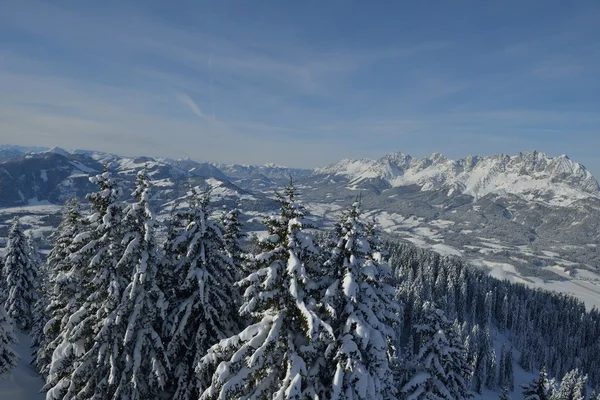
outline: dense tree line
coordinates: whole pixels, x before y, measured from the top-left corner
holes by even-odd
[[[0,315],[0,374],[9,372],[16,364],[14,327],[30,334],[34,342],[34,364],[45,382],[46,399],[183,399],[466,399],[486,389],[498,389],[506,399],[515,388],[514,361],[528,371],[541,370],[539,378],[523,389],[524,398],[585,399],[588,384],[598,385],[600,371],[595,359],[600,352],[600,316],[596,310],[587,313],[582,304],[572,298],[499,281],[458,261],[405,245],[381,240],[376,224],[363,218],[359,201],[346,208],[332,230],[316,233],[292,183],[275,196],[280,211],[264,219],[266,237],[244,242],[239,209],[212,209],[209,191],[190,189],[168,216],[166,239],[157,240],[157,220],[150,206],[151,182],[144,172],[139,173],[132,202],[124,202],[119,183],[106,171],[90,180],[99,188],[88,196],[89,209],[83,210],[75,200],[66,205],[62,223],[53,235],[55,245],[42,265],[33,241],[27,239],[16,219],[11,229],[2,269]],[[495,343],[498,338],[506,339],[497,355]],[[546,375],[562,378],[560,386]]]
[[[473,377],[473,389],[480,394],[484,387],[490,389],[514,386],[512,375],[513,358],[517,352],[521,355],[516,361],[526,371],[545,369],[550,376],[561,377],[573,370],[586,371],[588,383],[596,388],[600,383],[600,313],[596,308],[588,312],[582,302],[569,296],[541,290],[533,290],[522,284],[517,284],[492,278],[483,271],[472,268],[453,258],[446,257],[405,244],[389,243],[390,261],[399,282],[399,296],[403,300],[405,309],[405,326],[412,326],[419,317],[422,302],[434,302],[451,318],[456,318],[461,324],[460,331],[467,344],[470,361],[475,371]],[[493,346],[493,339],[496,331],[511,341],[503,347],[500,355],[496,355]]]

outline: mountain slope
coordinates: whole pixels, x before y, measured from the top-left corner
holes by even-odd
[[[403,153],[391,153],[377,160],[352,160],[346,159],[314,171],[313,176],[333,178],[338,177],[346,178],[349,188],[363,188],[376,181],[382,182],[389,188],[417,185],[421,191],[446,190],[448,195],[461,194],[470,195],[476,199],[491,194],[508,194],[517,195],[526,200],[539,200],[554,205],[566,205],[576,200],[591,197],[600,197],[600,187],[598,182],[584,166],[571,160],[566,156],[552,157],[535,151],[511,156],[501,154],[485,157],[471,156],[457,160],[451,160],[437,152],[426,158],[415,158]]]

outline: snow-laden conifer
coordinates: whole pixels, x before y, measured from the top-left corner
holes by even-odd
[[[86,228],[73,239],[73,244],[79,248],[69,256],[69,263],[74,263],[68,273],[74,282],[79,282],[79,289],[82,304],[71,314],[64,317],[64,325],[56,339],[57,343],[53,353],[46,384],[47,400],[56,399],[67,400],[75,398],[94,398],[108,393],[108,387],[116,384],[121,343],[123,339],[123,330],[116,329],[114,324],[123,293],[129,282],[133,266],[119,262],[123,255],[123,205],[117,201],[120,194],[117,182],[113,179],[106,167],[104,172],[89,179],[93,183],[98,184],[98,191],[87,196],[92,206],[91,214],[86,221]]]
[[[47,306],[44,312],[47,320],[42,327],[37,351],[34,361],[38,370],[43,377],[47,377],[53,353],[60,342],[58,338],[67,323],[68,318],[82,305],[82,283],[79,276],[81,265],[71,261],[71,255],[81,247],[74,243],[74,238],[83,231],[85,222],[77,200],[73,199],[65,207],[62,221],[52,236],[53,246],[46,260],[44,270],[48,276],[46,292],[47,300]]]
[[[392,277],[391,270],[384,260],[373,225],[369,231],[360,219],[360,205],[356,201],[344,214],[340,224],[335,228],[338,238],[330,258],[325,264],[325,268],[331,280],[323,299],[324,306],[329,315],[334,332],[334,339],[328,347],[325,355],[333,364],[330,368],[332,373],[326,384],[330,387],[329,393],[330,399],[352,399],[393,398],[396,389],[390,367],[390,359],[395,336],[394,328],[399,322],[400,308],[394,299],[395,291],[389,283]]]
[[[122,244],[125,248],[121,257],[117,263],[117,270],[127,271],[132,270],[133,274],[124,292],[116,315],[108,315],[90,352],[97,355],[98,364],[97,368],[104,371],[108,385],[101,393],[96,388],[95,393],[114,399],[138,400],[159,398],[167,382],[169,364],[160,334],[165,315],[166,306],[164,295],[156,280],[158,264],[157,249],[154,234],[154,218],[149,206],[149,183],[147,174],[143,171],[138,174],[138,181],[133,195],[136,201],[126,207],[124,211]],[[98,339],[105,339],[101,343]]]
[[[316,389],[309,378],[311,365],[316,356],[314,341],[323,329],[331,329],[313,312],[314,302],[307,296],[306,287],[311,278],[306,272],[306,264],[315,250],[311,236],[304,229],[304,211],[296,202],[296,190],[291,182],[282,195],[277,192],[277,200],[280,205],[280,214],[267,219],[268,237],[259,244],[263,251],[248,258],[247,268],[252,272],[238,283],[244,288],[244,302],[240,309],[241,314],[251,317],[255,322],[238,334],[223,340],[211,348],[199,364],[198,370],[202,372],[215,363],[219,363],[209,387],[202,394],[201,399],[301,399],[314,398]]]
[[[460,339],[452,329],[452,325],[447,320],[443,312],[427,301],[423,306],[423,319],[421,323],[415,325],[413,329],[419,348],[412,361],[414,369],[406,382],[402,383],[401,391],[407,400],[428,399],[439,399],[454,400],[471,398],[468,388],[468,378],[471,372],[466,356],[466,351],[462,345]]]
[[[40,371],[38,366],[36,357],[39,350],[45,340],[43,331],[45,325],[48,320],[47,308],[49,304],[49,279],[46,264],[42,262],[40,253],[34,236],[30,232],[27,236],[30,262],[34,265],[35,270],[38,271],[36,278],[36,282],[35,286],[37,291],[36,295],[37,299],[32,308],[32,327],[29,335],[32,339],[33,357],[31,363]]]
[[[535,379],[530,383],[526,385],[521,385],[524,400],[550,400],[554,392],[554,382],[548,378],[545,366],[540,370],[538,378]]]
[[[17,342],[12,321],[6,312],[4,306],[0,303],[0,379],[6,377],[16,366],[19,359],[18,355],[13,347]]]
[[[17,218],[15,218],[8,233],[7,244],[5,251],[3,277],[5,281],[6,296],[4,305],[7,313],[15,323],[18,328],[24,331],[30,331],[33,321],[33,310],[37,297],[37,292],[36,287],[38,270],[36,264],[32,261],[27,239]]]
[[[502,387],[502,391],[499,397],[499,400],[511,400],[510,393],[510,392],[507,386]]]
[[[239,207],[239,203],[236,203],[234,208],[223,213],[220,219],[220,223],[222,228],[222,234],[225,247],[226,250],[233,263],[236,273],[240,273],[242,269],[244,257],[244,251],[241,245],[241,240],[246,236],[242,231],[242,229],[240,218],[241,211]],[[237,276],[236,278],[241,278],[241,276]]]
[[[562,378],[560,386],[552,395],[551,400],[585,400],[586,396],[587,377],[581,374],[577,368],[566,373]]]
[[[229,228],[227,242],[217,223],[209,218],[209,193],[198,194],[193,189],[183,203],[189,205],[184,209],[173,212],[174,221],[173,228],[166,246],[166,263],[176,277],[175,286],[175,293],[169,313],[167,324],[167,335],[171,338],[168,347],[168,355],[172,366],[173,376],[172,387],[174,399],[185,400],[194,399],[210,385],[212,371],[208,370],[198,375],[194,368],[212,345],[239,332],[237,310],[239,303],[239,289],[234,285],[237,272],[231,257],[239,257],[239,253],[234,255],[230,251],[240,252],[241,248],[237,242],[237,215],[228,213]]]

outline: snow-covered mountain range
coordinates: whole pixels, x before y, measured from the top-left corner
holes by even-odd
[[[415,158],[403,153],[391,153],[377,160],[342,160],[320,169],[298,169],[268,164],[260,166],[200,162],[189,159],[126,157],[95,151],[29,148],[0,146],[0,237],[5,234],[3,224],[17,214],[30,221],[29,227],[45,235],[59,219],[59,206],[74,195],[83,199],[93,188],[87,177],[101,171],[106,165],[121,178],[125,186],[133,184],[137,170],[146,168],[153,181],[154,201],[158,209],[169,209],[190,186],[213,187],[212,194],[218,205],[240,201],[245,212],[245,227],[251,231],[260,231],[262,216],[273,209],[273,193],[293,179],[301,191],[301,197],[317,223],[329,224],[337,219],[340,211],[360,194],[364,208],[390,236],[447,255],[457,256],[514,281],[547,286],[548,280],[556,283],[554,289],[578,295],[592,305],[600,303],[600,191],[597,181],[585,167],[565,156],[553,157],[537,152],[480,157],[474,156],[452,161],[438,153],[426,158]]]
[[[437,152],[426,158],[415,158],[403,153],[391,153],[377,160],[361,159],[355,160],[345,159],[320,169],[316,169],[313,174],[317,176],[323,175],[334,179],[339,176],[347,178],[349,187],[360,188],[377,181],[395,187],[418,185],[422,191],[446,190],[449,197],[455,194],[464,194],[472,196],[476,199],[489,194],[512,194],[521,196],[527,200],[545,200],[556,205],[570,204],[574,200],[590,197],[600,197],[600,187],[598,182],[584,166],[570,159],[565,155],[550,157],[543,153],[535,151],[512,156],[500,154],[485,157],[471,156],[456,160],[449,159]]]

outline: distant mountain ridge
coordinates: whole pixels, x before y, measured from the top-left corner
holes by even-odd
[[[439,153],[433,153],[430,157],[416,158],[403,152],[390,153],[376,160],[368,159],[342,159],[323,168],[310,169],[290,168],[273,164],[253,165],[201,162],[188,159],[153,158],[147,157],[124,157],[108,153],[85,150],[68,151],[58,147],[50,148],[0,145],[0,161],[16,161],[21,157],[48,154],[60,155],[68,159],[76,158],[76,167],[87,173],[89,168],[96,170],[99,164],[112,163],[120,170],[135,169],[143,164],[170,169],[174,175],[190,175],[221,180],[237,181],[247,186],[262,189],[281,184],[291,177],[297,180],[319,180],[323,183],[344,181],[350,189],[381,189],[417,186],[422,191],[446,191],[448,196],[462,194],[478,199],[489,194],[500,195],[516,195],[528,201],[535,200],[562,207],[577,200],[591,197],[600,198],[600,185],[597,180],[583,165],[572,160],[566,155],[552,157],[537,151],[520,153],[512,156],[503,154],[484,156],[469,156],[456,160],[452,160]],[[85,160],[89,158],[93,165],[86,169]]]
[[[460,257],[480,266],[498,269],[519,282],[520,276],[548,279],[563,279],[562,268],[579,268],[600,272],[600,189],[597,181],[585,167],[565,156],[551,157],[537,151],[513,155],[471,156],[452,161],[438,152],[424,158],[416,158],[404,153],[392,153],[375,160],[341,160],[324,168],[300,169],[269,164],[261,165],[220,164],[183,159],[140,157],[125,157],[97,151],[0,146],[0,230],[11,215],[41,204],[60,205],[73,196],[84,199],[86,194],[95,189],[88,178],[100,172],[106,165],[121,182],[124,196],[129,196],[138,171],[146,167],[153,184],[153,204],[160,213],[167,213],[191,187],[210,188],[216,207],[240,202],[245,210],[245,230],[260,231],[262,218],[274,211],[273,195],[293,178],[300,191],[300,201],[306,205],[316,224],[332,224],[339,218],[339,212],[360,195],[366,212],[392,237],[444,254]],[[592,280],[584,273],[568,288],[572,292],[584,290],[588,299],[595,299],[600,290],[600,278]],[[58,221],[55,216],[47,221]]]
[[[565,155],[550,157],[543,153],[532,151],[512,156],[501,154],[483,157],[470,156],[456,160],[452,160],[439,153],[434,153],[428,158],[414,158],[404,153],[391,153],[377,160],[363,159],[344,159],[326,167],[314,170],[313,176],[340,177],[347,179],[349,186],[359,188],[377,181],[391,187],[418,185],[422,191],[442,189],[447,190],[449,196],[453,194],[464,194],[479,198],[489,194],[511,194],[521,196],[528,200],[541,199],[556,205],[565,205],[575,200],[590,197],[600,197],[600,185],[591,173],[582,165],[570,159]]]

